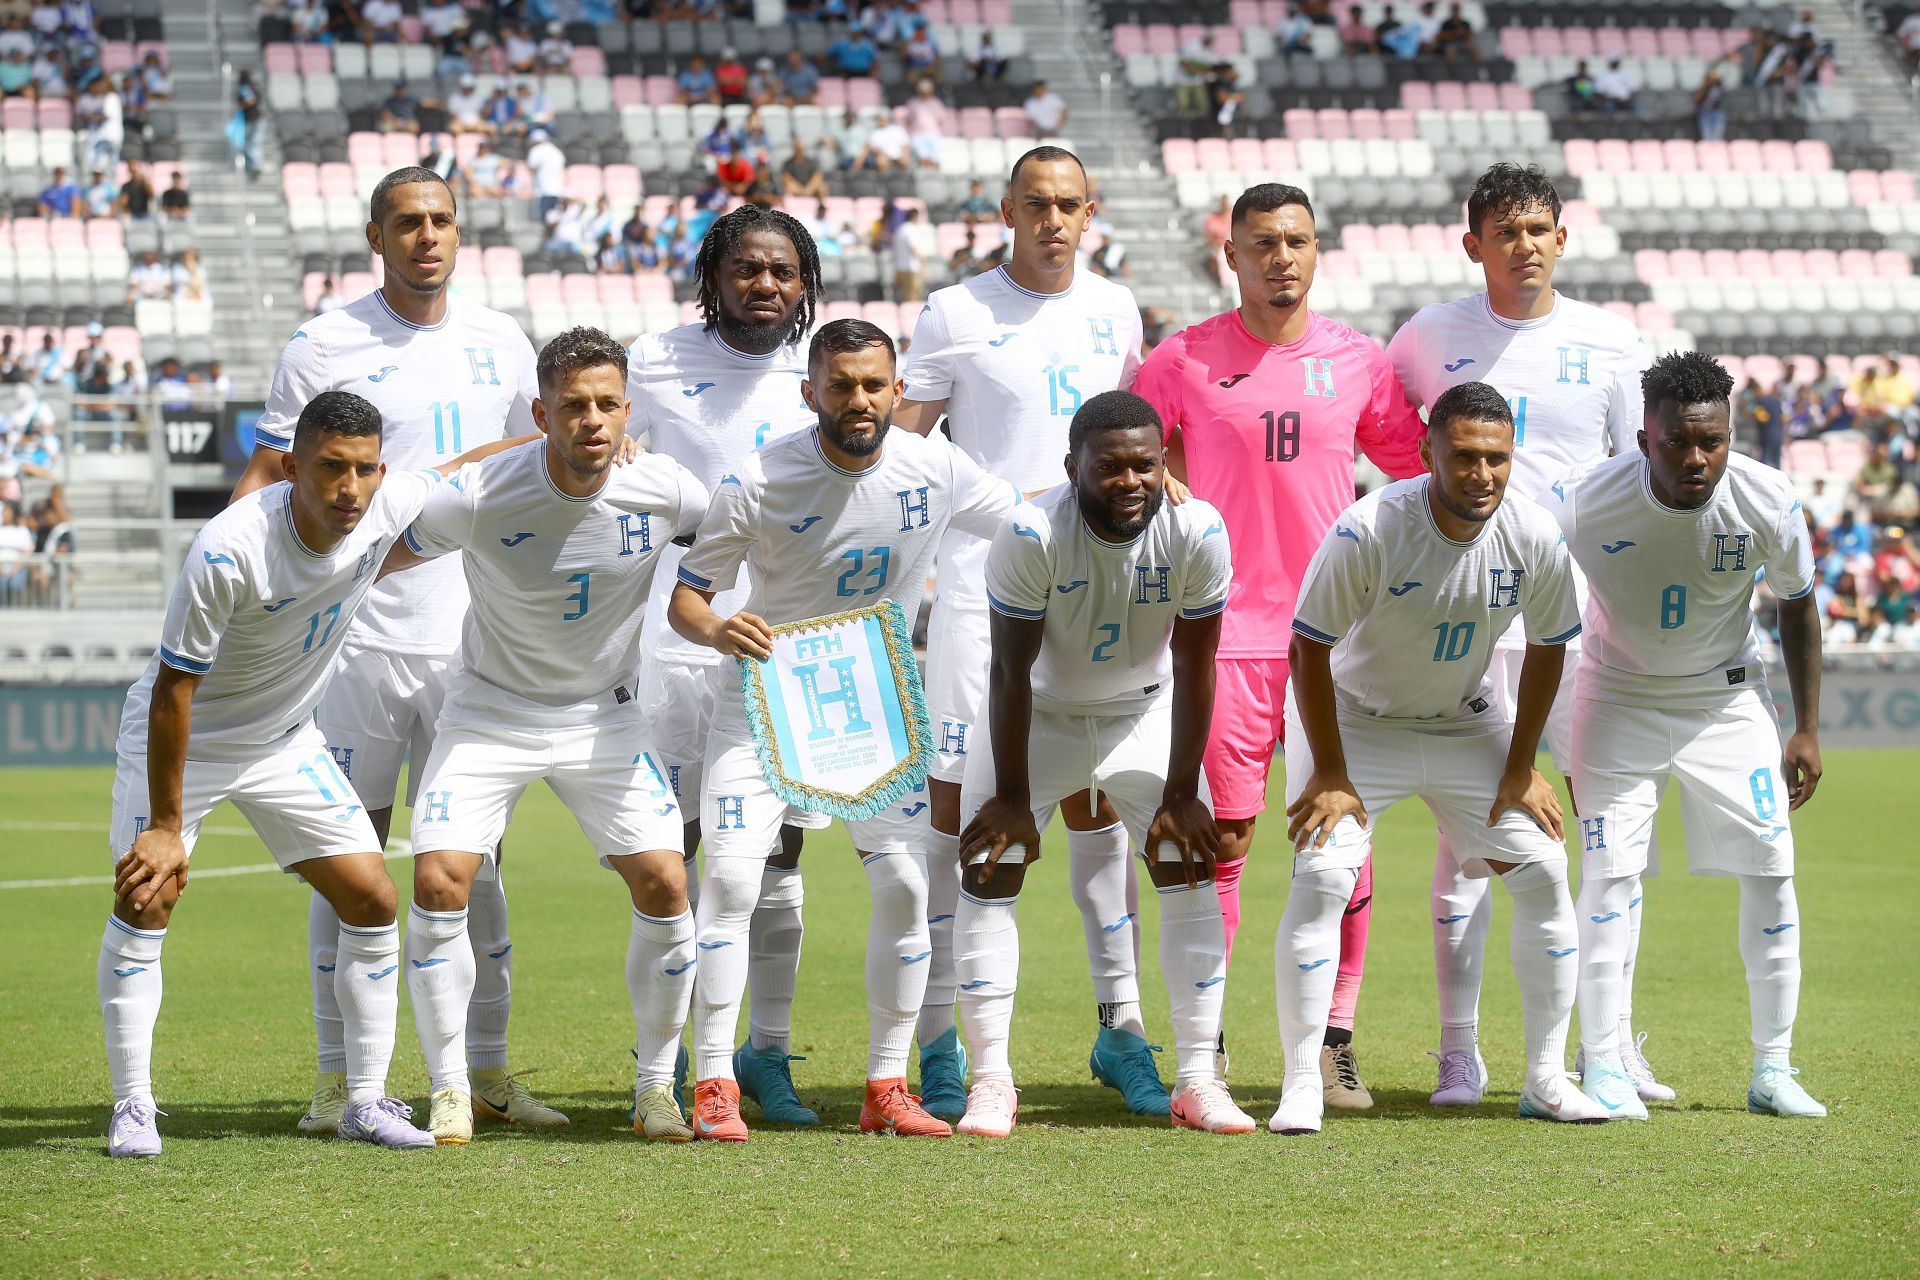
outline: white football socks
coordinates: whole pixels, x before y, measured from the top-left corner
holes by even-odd
[[[935,830],[931,831],[927,864],[929,884],[927,914],[930,945],[934,953],[929,962],[926,994],[917,1021],[915,1037],[918,1045],[928,1045],[955,1027],[956,979],[954,941],[962,872],[958,856],[959,836]]]
[[[1740,875],[1738,879],[1740,888],[1739,941],[1750,992],[1751,1036],[1757,1064],[1788,1064],[1792,1029],[1796,1017],[1801,975],[1797,897],[1792,877]]]
[[[1618,1043],[1622,1046],[1633,1045],[1635,1040],[1632,1024],[1633,985],[1643,917],[1642,905],[1645,887],[1643,877],[1635,877],[1627,912],[1629,923],[1627,951],[1622,961],[1618,1024]]]
[[[697,969],[694,920],[690,910],[670,918],[652,917],[634,908],[624,971],[636,1028],[636,1090],[672,1085],[674,1063],[691,1003]]]
[[[409,997],[433,1093],[448,1088],[470,1094],[465,1038],[468,1006],[474,991],[475,965],[468,933],[468,912],[464,909],[434,913],[414,903],[410,909],[404,949]]]
[[[697,918],[700,893],[700,872],[697,852],[688,852],[683,855],[683,870],[686,882],[689,910],[695,913]]]
[[[1169,996],[1177,1065],[1177,1088],[1215,1079],[1215,1052],[1223,1004],[1226,950],[1224,924],[1218,895],[1211,880],[1202,880],[1195,889],[1182,886],[1160,887],[1160,962]]]
[[[1576,914],[1580,951],[1578,986],[1582,1047],[1588,1059],[1606,1059],[1618,1066],[1624,962],[1630,951],[1632,909],[1629,902],[1637,895],[1638,876],[1609,877],[1589,876],[1582,880]]]
[[[131,1098],[152,1100],[151,1057],[154,1030],[162,999],[161,953],[166,929],[143,931],[110,915],[102,937],[97,966],[96,984],[104,1021],[106,1052],[116,1103]]]
[[[1358,866],[1295,873],[1275,943],[1276,999],[1284,1060],[1284,1088],[1320,1083],[1319,1059],[1339,960],[1339,934],[1343,914],[1358,881]]]
[[[916,853],[871,854],[863,858],[872,900],[865,971],[870,1024],[868,1079],[905,1077],[915,1024],[924,999],[931,950],[926,921],[927,881],[924,856]]]
[[[1478,1004],[1483,978],[1485,944],[1490,930],[1492,909],[1487,880],[1469,878],[1458,868],[1445,833],[1437,832],[1436,860],[1430,895],[1437,991],[1441,1028],[1441,1053],[1476,1051],[1477,1044]]]
[[[1068,830],[1068,878],[1074,901],[1080,909],[1092,983],[1102,1025],[1115,1027],[1144,1036],[1145,1027],[1141,1017],[1134,916],[1137,912],[1128,905],[1128,835],[1122,823],[1093,831]]]
[[[1576,929],[1567,884],[1567,867],[1564,855],[1516,866],[1501,876],[1512,900],[1513,917],[1510,934],[1510,958],[1520,988],[1529,1085],[1565,1078],[1565,1044],[1575,993],[1579,965]]]
[[[1018,897],[991,900],[977,898],[962,890],[957,908],[954,941],[959,1003],[963,1011],[974,1082],[991,1080],[1012,1085],[1009,1052],[1010,1031],[1020,962],[1020,944],[1017,923]]]
[[[472,1069],[501,1069],[508,1066],[507,1030],[510,1013],[513,960],[513,945],[508,926],[507,908],[500,868],[495,864],[493,878],[476,877],[470,887],[466,926],[475,968],[475,982],[467,1010],[465,1039],[467,1062]]]
[[[346,1061],[344,1027],[334,989],[337,964],[340,921],[331,904],[318,891],[311,891],[309,899],[308,920],[309,974],[317,1055],[317,1069],[321,1072],[344,1072]]]
[[[695,1079],[734,1078],[732,1063],[735,1036],[749,969],[748,947],[752,914],[761,894],[764,861],[758,858],[710,855],[706,860],[699,908],[695,915],[698,960],[692,1010]]]
[[[803,912],[804,892],[799,869],[781,869],[769,865],[763,870],[760,896],[750,922],[748,950],[749,1031],[751,1047],[789,1050],[792,1011],[804,936]]]
[[[343,1023],[349,1103],[380,1099],[384,1096],[395,1036],[401,963],[398,924],[362,927],[342,924],[339,931],[335,992]]]

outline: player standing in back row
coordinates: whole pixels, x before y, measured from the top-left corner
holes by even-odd
[[[1040,146],[1023,155],[1012,170],[1000,213],[1015,238],[1007,265],[932,294],[915,331],[897,425],[927,434],[946,413],[954,443],[988,471],[1033,496],[1063,482],[1069,422],[1084,402],[1103,392],[1130,387],[1141,360],[1138,304],[1125,287],[1076,267],[1077,246],[1095,210],[1080,159],[1060,147]],[[952,937],[959,890],[960,792],[975,726],[984,713],[990,649],[985,577],[988,542],[956,530],[942,544],[927,658],[928,698],[938,752],[929,784],[933,821],[929,905],[934,958],[919,1026],[922,1095],[932,1113],[957,1119],[965,1110],[965,1062],[955,1030]],[[1092,811],[1082,795],[1062,805],[1069,832],[1069,882],[1081,913],[1101,1025],[1090,1062],[1097,1078],[1121,1091],[1136,1113],[1167,1115],[1170,1099],[1154,1065],[1140,1013],[1132,883],[1126,831],[1109,805]]]
[[[653,452],[672,457],[711,491],[754,450],[815,423],[799,390],[806,371],[806,342],[824,294],[816,245],[806,229],[787,214],[748,204],[717,219],[702,241],[695,265],[702,321],[638,338],[629,351],[628,394],[633,407],[628,432]],[[802,884],[798,866],[803,827],[822,828],[828,819],[795,809],[781,830],[781,848],[768,859],[748,942],[749,1040],[736,1051],[735,1070],[744,1095],[756,1101],[770,1122],[811,1125],[819,1118],[799,1101],[789,1072],[791,1015],[803,935]],[[689,890],[697,910],[700,809],[706,747],[723,660],[714,650],[687,642],[667,626],[665,615],[682,549],[666,549],[647,610],[649,645],[640,680],[641,706],[686,822],[683,845]],[[749,584],[745,581],[716,598],[717,610],[728,616],[744,605]]]
[[[350,390],[375,404],[385,421],[384,457],[397,468],[434,466],[476,446],[534,431],[535,355],[513,318],[452,294],[448,287],[461,241],[455,199],[445,180],[429,169],[408,166],[388,174],[373,191],[366,239],[385,267],[382,286],[334,311],[308,319],[282,354],[256,435],[256,450],[234,493],[235,499],[276,480],[301,408],[324,390]],[[329,749],[365,807],[384,847],[404,756],[412,758],[411,791],[416,791],[458,649],[469,597],[457,556],[377,584],[340,648],[339,669],[315,717]],[[466,1032],[477,1115],[521,1124],[564,1125],[567,1117],[536,1102],[506,1066],[513,949],[496,863],[475,887],[468,920],[477,976]],[[322,895],[314,894],[308,912],[309,961],[319,1068],[313,1100],[298,1126],[305,1132],[332,1132],[338,1126],[345,1090],[342,1016],[332,994],[339,920]]]
[[[1226,255],[1239,280],[1241,306],[1174,335],[1148,356],[1134,389],[1156,407],[1193,493],[1220,509],[1234,544],[1236,565],[1220,636],[1219,671],[1205,767],[1222,840],[1216,874],[1229,956],[1240,916],[1239,881],[1257,816],[1263,812],[1275,744],[1283,736],[1288,644],[1299,582],[1333,520],[1354,498],[1353,466],[1359,450],[1396,479],[1419,474],[1421,425],[1385,355],[1372,339],[1308,309],[1319,253],[1313,212],[1305,191],[1281,184],[1262,184],[1245,191],[1234,206]],[[1353,1019],[1364,965],[1372,892],[1371,857],[1362,866],[1342,922],[1338,969],[1320,1064],[1327,1105],[1346,1110],[1371,1106],[1352,1048]]]
[[[1468,199],[1464,251],[1484,272],[1486,292],[1423,308],[1397,332],[1386,350],[1413,401],[1430,408],[1447,388],[1469,381],[1485,381],[1507,398],[1513,416],[1515,441],[1510,490],[1516,497],[1540,501],[1554,482],[1615,452],[1632,451],[1640,422],[1640,375],[1649,361],[1645,343],[1630,321],[1556,292],[1551,281],[1567,240],[1558,193],[1539,168],[1498,163],[1481,176]],[[1487,1085],[1477,1040],[1479,989],[1491,909],[1486,882],[1465,876],[1443,831],[1439,833],[1431,900],[1441,1029],[1438,1086],[1431,1099],[1434,1105],[1475,1105]],[[1558,769],[1570,772],[1571,685],[1580,647],[1577,640],[1569,646],[1560,689],[1543,738]],[[1513,720],[1524,645],[1511,630],[1493,655],[1493,682],[1499,710]],[[1622,1004],[1622,1038],[1643,1097],[1671,1099],[1672,1091],[1656,1081],[1626,1023],[1629,1002]],[[1639,894],[1635,891],[1631,916],[1637,946]]]

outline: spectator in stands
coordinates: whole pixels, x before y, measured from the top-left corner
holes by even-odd
[[[933,80],[923,79],[917,83],[915,93],[906,106],[907,124],[913,156],[922,168],[931,170],[939,167],[941,138],[945,135],[956,131],[950,110],[935,94]]]
[[[1198,115],[1206,102],[1205,82],[1219,58],[1211,28],[1202,28],[1182,46],[1178,56],[1179,77],[1173,86],[1175,110],[1182,115]]]
[[[330,27],[331,18],[324,0],[288,0],[286,15],[292,30],[292,39],[294,44],[315,43],[331,43]]]
[[[504,59],[509,70],[517,74],[526,75],[538,73],[540,45],[525,27],[510,22],[501,27],[501,46]]]
[[[1607,67],[1593,78],[1594,92],[1599,105],[1605,114],[1636,113],[1638,86],[1632,74],[1626,69],[1622,58],[1614,57],[1609,60]]]
[[[177,303],[211,305],[212,301],[206,276],[201,264],[197,249],[190,247],[182,250],[178,259],[171,269],[171,291],[173,300]]]
[[[1437,54],[1437,40],[1442,20],[1438,12],[1435,0],[1423,0],[1415,16],[1406,24],[1417,30],[1420,40],[1419,52],[1423,55]]]
[[[1235,134],[1234,124],[1238,113],[1245,103],[1245,93],[1238,87],[1237,68],[1230,62],[1222,61],[1214,67],[1206,86],[1209,111],[1222,136],[1231,137]]]
[[[0,12],[0,56],[17,52],[30,59],[38,42],[25,14],[15,11]]]
[[[615,236],[610,232],[597,239],[594,260],[595,271],[602,275],[623,275],[632,273],[632,264]]]
[[[1405,59],[1411,59],[1419,56],[1423,43],[1421,30],[1416,24],[1401,21],[1396,15],[1392,6],[1388,5],[1383,9],[1381,21],[1375,27],[1376,48],[1380,54]]]
[[[1913,383],[1901,372],[1898,356],[1888,353],[1879,367],[1869,366],[1856,375],[1851,389],[1860,414],[1865,419],[1903,418],[1913,407],[1916,393]]]
[[[515,131],[515,104],[505,85],[496,83],[486,100],[482,112],[482,119],[486,132],[494,136]]]
[[[41,218],[64,218],[78,216],[82,202],[82,193],[79,187],[72,181],[64,167],[56,167],[47,186],[40,192],[36,204]]]
[[[564,24],[557,20],[550,20],[546,26],[544,35],[538,45],[536,59],[538,67],[547,72],[564,73],[570,71],[572,58],[573,46],[564,33]]]
[[[326,314],[345,305],[346,300],[340,290],[339,283],[335,276],[329,274],[324,277],[320,293],[315,304],[315,314]]]
[[[503,170],[505,163],[494,149],[491,141],[484,137],[480,141],[473,159],[463,167],[466,189],[470,196],[485,198],[495,198],[504,195]]]
[[[701,140],[699,153],[702,164],[709,173],[714,172],[720,162],[730,157],[740,149],[740,140],[723,115],[715,119],[709,131]]]
[[[967,197],[960,203],[958,210],[961,221],[970,227],[980,224],[1000,222],[999,206],[985,194],[982,182],[977,178],[970,181]]]
[[[19,96],[30,98],[36,96],[32,65],[27,55],[19,50],[11,48],[0,54],[0,98]]]
[[[36,54],[32,66],[34,96],[42,98],[65,98],[71,96],[73,89],[68,72],[67,60],[64,51],[56,47],[43,47]]]
[[[732,46],[723,49],[720,60],[713,68],[713,75],[722,106],[745,105],[749,100],[750,71]]]
[[[535,128],[528,135],[529,145],[526,162],[532,175],[536,218],[543,226],[547,223],[549,214],[560,204],[566,193],[565,175],[566,157],[544,128]]]
[[[1065,126],[1070,114],[1067,104],[1058,94],[1052,92],[1045,80],[1035,80],[1027,99],[1022,103],[1022,110],[1035,132],[1035,136],[1042,138],[1058,135]]]
[[[1788,26],[1785,33],[1787,38],[1795,41],[1805,38],[1818,39],[1818,31],[1814,10],[1803,8]]]
[[[215,359],[209,362],[201,392],[204,403],[222,405],[233,396],[233,382],[231,376],[225,373],[222,361]]]
[[[1904,479],[1890,452],[1888,444],[1884,440],[1874,444],[1867,460],[1856,477],[1854,487],[1856,499],[1867,508],[1870,519],[1882,525],[1909,521],[1920,515],[1920,500],[1916,499],[1915,486]]]
[[[160,53],[150,49],[143,57],[140,72],[145,98],[149,101],[170,101],[173,97],[170,73]]]
[[[370,46],[377,43],[398,43],[401,38],[401,23],[405,15],[399,0],[361,0],[359,29],[362,42]]]
[[[1920,69],[1920,8],[1909,12],[1896,29],[1894,36],[1906,60],[1910,74]]]
[[[867,165],[876,170],[910,169],[913,165],[911,137],[896,115],[887,115],[867,138]]]
[[[782,194],[787,197],[825,199],[831,194],[824,172],[808,153],[802,139],[795,137],[792,143],[792,153],[779,169]]]
[[[1721,141],[1725,138],[1726,116],[1724,108],[1724,87],[1717,71],[1709,70],[1693,95],[1699,137],[1701,141]]]
[[[844,33],[828,47],[827,53],[839,75],[847,77],[862,77],[871,72],[878,57],[878,49],[872,36],[864,29],[854,28]]]
[[[978,45],[968,60],[975,81],[998,81],[1004,76],[1007,60],[995,41],[993,31],[989,29],[981,33]]]
[[[422,105],[405,81],[399,81],[394,84],[391,94],[381,103],[379,119],[380,131],[384,133],[402,132],[416,134],[420,131],[419,113]]]
[[[939,70],[939,53],[930,28],[922,26],[909,37],[904,46],[902,55],[908,73],[921,73],[937,75]]]
[[[1480,56],[1474,28],[1464,15],[1461,5],[1451,4],[1446,19],[1440,23],[1433,41],[1434,51],[1444,58],[1451,60],[1463,57],[1470,60],[1478,60]]]
[[[96,167],[91,173],[88,185],[84,188],[82,200],[87,216],[98,218],[112,217],[116,211],[120,194],[119,190],[107,175],[108,171]]]
[[[1812,35],[1802,35],[1795,44],[1788,77],[1787,92],[1790,105],[1804,117],[1811,120],[1821,115],[1821,77],[1823,69],[1832,63],[1833,46],[1831,42],[1817,43]]]
[[[950,282],[959,283],[979,273],[981,269],[977,252],[976,231],[973,226],[967,226],[964,242],[957,247],[946,262]]]
[[[853,107],[847,106],[832,131],[831,138],[835,150],[837,166],[842,170],[869,167],[869,141],[873,128]]]
[[[1347,20],[1339,24],[1337,31],[1342,43],[1343,51],[1349,56],[1372,54],[1378,49],[1375,29],[1365,21],[1362,7],[1356,4],[1349,7]]]
[[[684,105],[703,103],[718,104],[719,100],[716,79],[713,71],[709,68],[703,55],[696,53],[690,56],[686,65],[679,73],[676,79],[679,102]]]
[[[123,100],[108,78],[101,77],[77,99],[74,111],[75,121],[86,129],[85,148],[86,163],[91,167],[112,171],[117,169],[125,136]]]
[[[762,171],[770,170],[772,162],[772,145],[759,109],[751,106],[737,136],[740,149],[750,156]]]
[[[798,48],[789,50],[786,60],[779,73],[780,92],[787,106],[812,105],[816,103],[820,72]]]
[[[1839,520],[1844,506],[1844,496],[1832,488],[1826,476],[1818,475],[1813,478],[1811,491],[1804,500],[1805,509],[1814,528],[1821,530],[1829,528]]]
[[[443,56],[457,52],[460,47],[460,38],[469,30],[470,22],[466,11],[457,0],[423,0],[419,7],[418,15],[424,35]]]
[[[20,352],[16,348],[17,339],[13,332],[0,334],[0,385],[21,383],[25,381],[25,374],[22,368]]]
[[[147,380],[144,370],[136,360],[128,359],[121,363],[120,372],[112,384],[111,392],[121,407],[120,416],[126,420],[132,420],[143,403],[147,387]]]
[[[758,58],[748,79],[747,96],[750,103],[756,108],[777,104],[781,101],[782,89],[777,65],[771,57],[763,56]]]
[[[597,200],[587,219],[585,230],[585,238],[588,245],[598,246],[603,237],[617,237],[619,233],[619,224],[611,208],[610,200],[603,194]]]
[[[1313,51],[1311,38],[1314,24],[1306,14],[1296,7],[1284,13],[1274,27],[1273,34],[1276,47],[1288,62],[1297,56],[1311,56]]]
[[[450,128],[455,134],[476,133],[490,136],[494,131],[484,118],[488,98],[479,90],[476,77],[471,72],[458,77],[454,91],[447,96],[447,110]]]
[[[1754,377],[1736,395],[1734,404],[1736,436],[1756,446],[1755,456],[1767,466],[1780,467],[1783,447],[1786,408],[1778,385],[1764,385]]]
[[[924,270],[925,259],[919,242],[920,210],[916,207],[907,209],[904,223],[893,232],[889,248],[895,291],[895,301],[901,303],[922,301],[925,297]]]
[[[0,501],[0,604],[11,605],[23,603],[29,587],[29,570],[25,559],[33,554],[35,542],[34,531],[27,521],[17,500]]]
[[[550,128],[555,118],[555,114],[544,93],[535,82],[523,80],[516,85],[514,103],[514,126],[517,131],[531,134],[533,130]]]
[[[171,269],[160,260],[156,250],[150,248],[142,251],[140,257],[131,267],[126,301],[130,304],[141,299],[158,299],[170,297],[172,282]]]
[[[230,123],[230,136],[237,136],[236,158],[241,159],[244,170],[249,177],[258,177],[262,169],[261,142],[263,103],[250,71],[241,69],[236,82],[233,101],[233,117]]]
[[[1598,108],[1599,104],[1596,86],[1587,61],[1579,59],[1573,72],[1564,83],[1569,109],[1574,115],[1586,114]]]
[[[72,515],[67,503],[64,484],[55,484],[47,495],[32,506],[30,525],[34,532],[34,552],[44,557],[71,555],[74,549],[74,539],[71,527]],[[55,577],[50,564],[43,564],[35,568],[34,585],[36,590],[45,593],[52,587]],[[118,451],[118,432],[114,440]]]
[[[753,189],[759,174],[757,165],[743,150],[737,149],[718,161],[713,170],[714,176],[720,186],[728,195],[745,198]]]
[[[77,386],[90,380],[98,368],[104,368],[110,382],[112,371],[112,357],[104,345],[104,328],[100,321],[92,321],[86,327],[87,342],[72,360],[73,375]]]
[[[64,348],[53,331],[49,330],[43,335],[41,348],[33,354],[33,379],[41,386],[66,385],[70,368]]]

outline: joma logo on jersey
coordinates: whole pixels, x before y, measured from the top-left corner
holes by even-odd
[[[501,385],[497,375],[494,349],[490,347],[469,347],[464,349],[469,359],[473,385]]]
[[[833,737],[838,732],[868,732],[872,727],[863,714],[855,672],[859,659],[850,656],[830,659],[825,665],[834,675],[837,687],[824,691],[820,686],[821,663],[793,667],[793,675],[799,681],[809,726],[808,737],[811,742]],[[838,705],[844,714],[843,726],[837,731],[828,724],[826,712],[829,705]]]
[[[636,539],[638,543],[638,551],[645,553],[653,550],[650,535],[650,513],[623,513],[618,516],[622,546],[619,556],[634,555]],[[637,521],[637,526],[632,522]]]
[[[1746,552],[1750,535],[1745,533],[1735,534],[1715,533],[1714,538],[1714,562],[1710,572],[1720,573],[1729,571],[1742,572],[1746,570]]]
[[[1158,566],[1135,565],[1136,589],[1133,604],[1171,603],[1170,567]]]
[[[908,531],[917,526],[922,528],[929,527],[929,486],[921,486],[916,489],[897,491],[902,513],[901,531]]]
[[[1521,569],[1494,568],[1489,570],[1491,582],[1488,608],[1514,607],[1518,605],[1521,582],[1525,571]]]
[[[1115,323],[1111,316],[1096,318],[1087,316],[1092,338],[1092,354],[1099,355],[1103,354],[1116,356],[1120,355],[1115,334]]]
[[[1557,348],[1559,365],[1557,383],[1563,384],[1574,383],[1581,385],[1589,385],[1589,371],[1590,349],[1584,347],[1572,348],[1563,346]]]
[[[1303,393],[1308,396],[1330,398],[1336,398],[1333,375],[1333,363],[1330,357],[1302,357],[1301,362],[1305,376]]]

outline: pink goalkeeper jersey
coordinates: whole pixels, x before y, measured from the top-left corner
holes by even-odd
[[[1250,334],[1235,309],[1183,330],[1153,349],[1131,388],[1155,406],[1170,436],[1178,428],[1184,442],[1188,483],[1194,493],[1217,507],[1225,517],[1234,563],[1218,656],[1234,658],[1285,658],[1300,580],[1335,518],[1353,501],[1356,447],[1394,478],[1423,473],[1417,447],[1424,429],[1384,351],[1371,338],[1315,312],[1301,340],[1277,347]]]

